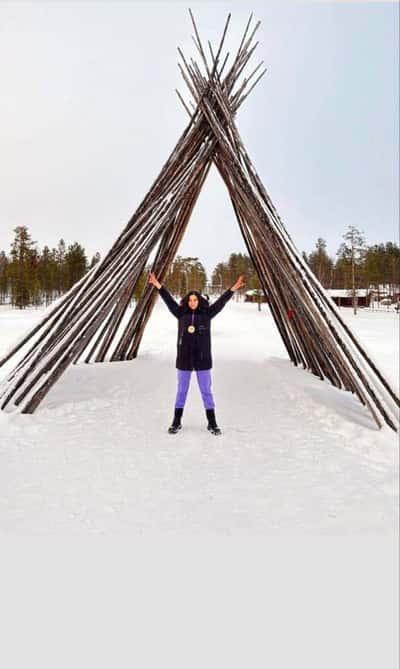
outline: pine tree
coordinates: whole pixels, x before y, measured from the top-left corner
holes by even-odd
[[[385,267],[384,278],[385,276],[384,283],[389,286],[390,295],[393,299],[396,291],[399,292],[400,276],[400,248],[392,242],[387,242],[384,250],[385,258],[384,269]]]
[[[332,278],[333,262],[329,257],[326,250],[326,243],[324,239],[318,238],[316,245],[316,250],[310,253],[307,261],[310,268],[324,288],[329,288],[332,284]]]
[[[0,304],[4,304],[7,300],[9,292],[9,261],[6,254],[3,249],[0,253]]]
[[[66,273],[65,260],[66,246],[64,241],[62,238],[59,240],[58,247],[54,251],[57,266],[56,285],[56,289],[59,296],[64,293],[66,289]]]
[[[69,290],[78,280],[84,276],[87,270],[87,260],[84,248],[77,242],[75,242],[68,246],[68,250],[64,253],[65,277],[65,290]]]
[[[36,242],[32,241],[30,235],[26,226],[18,226],[14,229],[15,237],[11,247],[10,279],[11,287],[11,303],[21,309],[24,308],[30,304],[32,296],[37,296],[37,260],[36,262],[37,251],[33,248]]]
[[[343,267],[350,269],[351,275],[351,286],[353,310],[354,314],[357,314],[357,308],[356,289],[361,286],[362,274],[362,267],[364,260],[366,251],[365,244],[365,239],[362,233],[354,226],[348,226],[347,232],[343,235],[344,241],[341,245],[338,251],[339,260],[343,262]]]
[[[228,284],[230,285],[224,286],[227,288],[233,285],[239,275],[243,275],[247,287],[251,275],[254,270],[251,261],[249,265],[249,257],[244,255],[243,253],[232,253],[229,258],[228,263],[228,273],[229,279]],[[240,295],[246,288],[244,287],[236,292],[236,299],[238,300]]]
[[[213,292],[221,292],[221,293],[229,287],[230,279],[230,270],[227,263],[220,262],[222,263],[218,263],[212,273],[211,282]]]
[[[44,297],[46,307],[52,300],[55,294],[56,288],[57,265],[54,253],[50,251],[49,247],[45,245],[42,250],[39,266],[39,279],[42,293]]]
[[[379,298],[380,287],[384,282],[384,263],[385,259],[384,255],[384,244],[376,245],[371,246],[367,249],[365,254],[363,272],[367,288],[375,288]]]
[[[39,252],[36,248],[32,249],[28,257],[28,271],[30,288],[29,303],[38,306],[42,304],[41,284],[39,276],[40,268],[40,257]]]

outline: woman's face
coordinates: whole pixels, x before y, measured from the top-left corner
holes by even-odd
[[[190,308],[194,310],[197,308],[199,302],[198,297],[194,294],[190,294],[188,299],[188,303],[189,307]]]

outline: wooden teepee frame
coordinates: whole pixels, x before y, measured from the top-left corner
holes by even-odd
[[[148,283],[121,335],[118,331],[133,291],[153,249],[158,246],[152,269],[162,283],[166,278],[211,165],[215,165],[226,185],[246,245],[264,291],[267,295],[272,314],[292,362],[310,371],[321,379],[328,379],[334,386],[353,392],[369,410],[378,426],[382,427],[382,418],[392,429],[397,430],[399,399],[382,374],[342,319],[339,310],[310,270],[295,246],[277,213],[245,149],[235,123],[237,110],[266,71],[259,72],[262,62],[246,77],[239,80],[257,45],[252,43],[260,22],[251,28],[252,15],[248,22],[238,50],[224,77],[229,53],[222,60],[222,51],[230,19],[229,14],[217,51],[208,41],[209,53],[208,59],[191,12],[194,34],[193,40],[198,51],[202,67],[192,58],[189,63],[179,48],[182,61],[179,68],[192,97],[191,110],[177,90],[178,95],[190,117],[188,125],[148,193],[104,259],[67,292],[39,323],[0,359],[0,367],[31,340],[31,345],[0,386],[1,410],[10,405],[24,413],[33,413],[53,385],[71,363],[109,360],[114,361],[131,360],[137,356],[142,336],[158,293]]]

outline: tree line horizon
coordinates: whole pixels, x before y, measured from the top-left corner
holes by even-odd
[[[98,251],[89,259],[83,246],[76,241],[67,246],[64,239],[60,238],[57,247],[50,248],[46,245],[40,250],[32,239],[27,226],[17,226],[14,230],[15,235],[8,255],[4,250],[0,251],[0,304],[8,304],[21,309],[28,306],[46,306],[66,292],[102,259]],[[325,289],[355,290],[361,288],[377,290],[378,294],[382,286],[386,286],[386,293],[395,295],[400,283],[400,246],[391,241],[368,245],[362,232],[354,226],[348,226],[334,258],[328,255],[326,242],[321,236],[317,239],[314,250],[309,253],[302,251],[302,256]],[[246,290],[262,288],[250,257],[246,254],[232,252],[227,261],[217,263],[209,278],[203,264],[198,257],[176,255],[164,284],[170,292],[181,297],[192,289],[204,293],[219,293],[231,287],[239,275],[244,275],[245,287],[237,292],[242,295]],[[152,265],[148,263],[132,294],[132,301],[138,300],[146,285]]]

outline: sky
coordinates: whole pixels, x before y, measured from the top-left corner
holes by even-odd
[[[0,249],[9,252],[15,226],[26,225],[39,247],[56,246],[61,236],[67,245],[79,241],[90,256],[98,250],[104,257],[158,175],[188,120],[175,92],[176,87],[188,99],[178,68],[178,45],[188,57],[197,57],[191,40],[192,28],[186,3],[92,2],[0,2],[0,57],[1,71],[0,138]],[[218,42],[229,11],[232,16],[226,44],[229,51],[237,49],[250,12],[261,21],[253,67],[262,59],[268,71],[240,109],[236,123],[253,162],[284,223],[299,250],[312,251],[319,236],[326,240],[329,254],[334,257],[349,224],[363,231],[368,244],[398,240],[399,196],[399,54],[398,7],[397,3],[341,2],[216,2],[191,4],[203,41]],[[211,170],[177,254],[199,257],[209,274],[218,262],[227,260],[231,252],[247,252],[226,191],[216,169]]]

